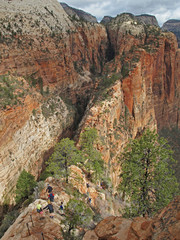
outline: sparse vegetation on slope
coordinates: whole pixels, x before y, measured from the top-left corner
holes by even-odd
[[[20,81],[15,77],[8,74],[6,75],[1,75],[0,78],[0,108],[2,109],[6,109],[7,106],[12,106],[23,103],[23,100],[27,93],[27,90],[24,89],[24,84],[23,80]]]

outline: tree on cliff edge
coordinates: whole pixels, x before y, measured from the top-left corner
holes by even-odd
[[[130,202],[130,207],[126,207],[125,212],[125,216],[137,216],[146,214],[151,215],[161,208],[165,206],[172,200],[174,196],[178,194],[178,184],[173,171],[170,166],[171,162],[175,161],[172,157],[172,152],[167,142],[164,138],[160,138],[155,132],[151,132],[150,130],[146,130],[140,138],[132,140],[127,146],[120,161],[122,165],[122,172],[120,175],[122,181],[120,184],[119,189]]]

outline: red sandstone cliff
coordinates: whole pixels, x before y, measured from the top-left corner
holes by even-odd
[[[135,138],[146,128],[159,130],[164,127],[170,127],[174,125],[179,125],[179,96],[180,88],[179,67],[178,63],[179,59],[179,51],[177,47],[177,43],[173,34],[169,33],[162,33],[159,29],[154,26],[147,28],[142,25],[140,25],[127,14],[124,14],[111,21],[107,26],[109,37],[111,40],[111,49],[114,53],[113,59],[104,66],[107,70],[106,81],[112,82],[111,86],[99,92],[97,100],[90,104],[88,109],[81,123],[81,132],[86,127],[94,127],[98,130],[100,143],[96,146],[101,152],[109,170],[108,174],[110,174],[114,187],[118,186],[119,180],[118,174],[120,170],[118,160],[123,148],[131,138]]]
[[[58,139],[66,129],[71,128],[75,120],[75,110],[61,99],[62,93],[65,98],[70,98],[74,104],[79,101],[79,107],[86,105],[86,103],[94,84],[89,72],[93,67],[96,71],[101,72],[101,62],[105,57],[105,52],[107,39],[105,28],[99,25],[77,21],[72,22],[56,0],[46,1],[6,1],[2,0],[0,4],[0,27],[1,31],[0,40],[0,75],[6,74],[5,79],[6,77],[11,85],[11,78],[19,79],[17,76],[23,76],[28,82],[24,87],[23,92],[30,89],[29,93],[25,94],[25,98],[20,106],[11,104],[4,104],[4,110],[2,105],[0,120],[0,158],[1,164],[0,171],[1,187],[1,202],[6,202],[8,205],[12,200],[15,185],[20,172],[24,168],[37,177],[41,171],[43,162],[46,158],[46,153],[54,146]],[[39,79],[40,82],[36,84],[36,88],[31,85]],[[1,81],[4,90],[7,87],[5,82]],[[43,92],[43,96],[37,92]],[[2,81],[5,76],[1,76]],[[10,72],[12,77],[8,76]]]

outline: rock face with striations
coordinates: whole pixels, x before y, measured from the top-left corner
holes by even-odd
[[[1,108],[0,123],[0,193],[0,201],[8,204],[12,202],[14,189],[18,177],[23,168],[24,168],[38,178],[42,168],[42,163],[47,157],[47,152],[53,147],[60,137],[67,129],[71,130],[78,112],[61,99],[71,98],[73,104],[78,103],[78,107],[83,109],[87,102],[94,84],[90,76],[90,70],[93,66],[97,71],[101,72],[102,59],[105,59],[105,52],[107,39],[105,28],[97,24],[87,23],[82,23],[78,21],[71,22],[67,15],[57,0],[36,1],[32,0],[19,1],[21,0],[8,1],[2,0],[0,3],[0,51],[1,55],[0,64],[0,71],[3,88],[10,87],[3,78],[8,78],[9,85],[12,81],[21,82],[25,82],[23,86],[24,90],[17,89],[16,92],[20,91],[27,92],[25,95],[21,105],[13,105],[10,97]],[[23,79],[17,76],[23,76]]]
[[[176,35],[178,43],[179,48],[180,46],[180,20],[172,19],[167,21],[163,24],[162,29],[164,31],[168,31],[172,32]]]

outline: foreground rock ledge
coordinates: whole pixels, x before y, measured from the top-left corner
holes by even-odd
[[[178,196],[166,207],[158,214],[152,219],[150,218],[139,217],[132,219],[134,220],[126,219],[119,217],[111,216],[103,220],[96,226],[94,230],[87,231],[84,236],[83,240],[115,240],[151,240],[149,239],[158,240],[163,240],[167,239],[172,240],[180,240],[180,196]]]

